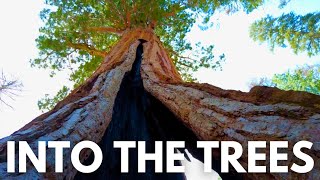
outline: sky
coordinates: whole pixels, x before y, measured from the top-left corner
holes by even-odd
[[[319,63],[320,59],[319,56],[310,58],[305,54],[295,55],[290,48],[276,48],[274,52],[271,52],[266,44],[260,44],[250,39],[248,31],[250,24],[256,20],[269,14],[277,16],[283,13],[293,11],[299,14],[303,14],[315,11],[319,11],[320,4],[319,0],[310,0],[306,1],[292,0],[285,8],[281,10],[277,8],[278,4],[273,1],[269,0],[266,5],[254,11],[248,15],[242,12],[239,12],[232,15],[221,14],[217,14],[211,19],[215,22],[214,27],[206,31],[200,31],[196,25],[188,35],[189,40],[196,42],[200,41],[205,44],[215,44],[215,52],[223,52],[226,56],[226,61],[222,67],[222,71],[202,70],[195,74],[199,81],[209,83],[225,89],[234,89],[244,91],[248,91],[248,83],[256,78],[265,77],[271,77],[276,73],[282,73],[298,65]],[[67,72],[62,72],[53,78],[49,77],[49,71],[35,68],[31,68],[29,60],[37,57],[38,51],[34,40],[39,36],[38,30],[43,24],[39,17],[39,13],[44,7],[44,2],[41,0],[0,0],[0,71],[3,70],[5,74],[18,79],[22,82],[24,86],[19,94],[14,101],[9,102],[13,109],[0,104],[0,138],[9,135],[42,113],[37,106],[37,101],[47,94],[55,94],[64,84],[69,84]],[[194,177],[200,177],[196,174],[193,174]],[[194,168],[189,166],[185,168]]]

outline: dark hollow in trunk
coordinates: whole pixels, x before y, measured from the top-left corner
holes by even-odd
[[[74,179],[110,179],[114,180],[119,179],[145,179],[174,180],[185,179],[184,173],[166,173],[166,145],[165,141],[185,141],[185,147],[193,156],[203,162],[203,149],[196,149],[196,142],[198,139],[191,130],[184,126],[182,122],[178,120],[172,112],[158,100],[144,89],[141,77],[140,70],[143,52],[142,42],[137,49],[136,58],[132,66],[131,71],[126,73],[123,79],[114,104],[112,119],[102,139],[98,144],[102,150],[103,154],[103,162],[98,170],[90,174],[86,174],[78,172]],[[129,150],[129,173],[121,173],[120,149],[113,147],[113,141],[146,141],[146,153],[155,153],[154,141],[163,141],[163,173],[155,173],[154,161],[146,161],[146,173],[138,173],[138,163],[137,148]],[[242,179],[239,174],[220,174],[220,160],[214,159],[212,165],[213,169],[218,172],[223,179]],[[92,163],[94,156],[92,153],[84,163],[88,165]],[[175,164],[180,166],[180,162],[176,161]],[[184,152],[184,149],[179,149],[180,152]],[[188,158],[185,153],[186,159]]]

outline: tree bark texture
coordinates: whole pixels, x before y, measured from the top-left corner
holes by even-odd
[[[72,91],[70,95],[62,101],[52,110],[38,117],[11,135],[0,140],[0,178],[43,179],[73,179],[77,173],[70,160],[71,149],[64,149],[64,173],[54,173],[55,163],[54,159],[55,153],[53,149],[47,149],[47,173],[38,173],[31,163],[27,162],[27,173],[12,173],[8,174],[6,169],[7,141],[27,141],[34,151],[37,152],[37,141],[71,141],[71,148],[77,143],[84,140],[88,140],[100,143],[111,121],[116,97],[125,74],[131,70],[135,59],[138,45],[143,41],[143,56],[140,70],[144,88],[148,94],[164,105],[181,122],[190,130],[197,140],[236,141],[242,144],[244,151],[240,161],[243,167],[247,170],[247,142],[259,140],[264,141],[289,141],[288,160],[280,165],[290,165],[294,162],[303,165],[292,153],[292,148],[295,143],[302,140],[307,140],[314,143],[311,150],[305,151],[314,159],[315,165],[312,171],[306,174],[287,173],[243,174],[242,178],[249,179],[320,179],[320,97],[305,92],[283,91],[275,88],[265,87],[254,87],[247,93],[231,90],[224,90],[208,84],[189,83],[183,82],[179,74],[158,38],[151,29],[136,29],[125,32],[120,40],[107,55],[104,61],[89,79],[83,85]],[[87,150],[80,155],[82,162],[86,161],[90,156],[91,151]],[[220,158],[219,149],[212,152],[214,160]],[[260,164],[269,165],[268,149],[266,147],[267,161]]]

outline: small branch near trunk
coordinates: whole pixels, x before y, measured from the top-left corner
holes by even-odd
[[[187,67],[192,68],[192,66],[187,64],[180,61],[176,61],[176,63]]]
[[[167,13],[162,17],[166,18],[171,17],[176,15],[176,12],[174,11]]]
[[[67,44],[68,46],[73,48],[76,49],[83,50],[87,51],[90,55],[99,56],[104,58],[107,54],[107,52],[102,51],[98,50],[94,47],[91,45],[90,45],[83,43],[77,43],[67,42]]]
[[[175,56],[182,59],[187,59],[193,61],[199,61],[196,59],[192,58],[188,56],[184,56],[178,55],[180,54],[173,50],[167,50],[170,52]],[[180,61],[176,61],[176,63],[177,63],[184,66],[191,68],[192,68],[192,65],[189,65],[185,63]]]
[[[108,33],[112,33],[118,35],[122,35],[124,31],[124,30],[119,29],[111,27],[91,27],[86,30],[90,31],[101,32]]]

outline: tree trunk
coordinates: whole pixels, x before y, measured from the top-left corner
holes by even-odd
[[[290,165],[294,162],[301,164],[292,154],[292,147],[297,141],[306,140],[314,143],[312,149],[306,152],[314,159],[315,165],[312,171],[306,174],[287,173],[243,174],[241,178],[256,179],[266,178],[271,179],[320,179],[320,135],[320,97],[309,93],[289,91],[283,91],[275,88],[263,87],[253,87],[249,93],[230,90],[225,90],[206,84],[184,83],[167,54],[158,37],[156,37],[151,29],[135,29],[125,33],[120,40],[107,55],[103,63],[85,83],[73,91],[51,111],[41,115],[11,135],[0,140],[0,178],[16,178],[27,179],[31,178],[70,179],[81,176],[72,165],[70,157],[72,147],[77,143],[84,140],[89,140],[101,144],[107,136],[113,137],[111,127],[116,128],[110,122],[115,120],[116,99],[123,99],[129,91],[120,90],[131,88],[124,83],[134,71],[134,66],[141,70],[141,75],[144,89],[148,92],[141,91],[150,107],[157,116],[162,116],[154,109],[167,108],[166,112],[170,118],[172,113],[172,122],[165,122],[159,121],[151,126],[157,133],[156,137],[162,140],[178,139],[187,141],[191,144],[197,140],[209,140],[220,141],[233,140],[242,144],[244,151],[240,161],[243,167],[247,170],[247,142],[252,140],[271,141],[289,141],[288,161],[282,164]],[[64,150],[64,173],[54,173],[55,165],[55,153],[53,149],[47,149],[47,173],[38,173],[31,163],[27,161],[27,173],[7,173],[7,141],[27,141],[36,153],[38,141],[71,141],[71,148]],[[141,64],[134,64],[139,43],[143,45],[143,55]],[[90,150],[81,151],[80,159],[84,162],[90,159]],[[191,146],[190,151],[196,158],[203,160],[201,153]],[[213,155],[214,160],[220,160],[219,150],[214,150]],[[171,130],[159,130],[157,126],[165,125]],[[170,132],[175,130],[168,127],[171,126],[180,129],[175,132]],[[267,160],[264,164],[268,165],[268,148],[266,148]],[[174,122],[176,118],[180,122]],[[131,96],[136,97],[136,93]],[[18,155],[16,150],[16,160]]]

